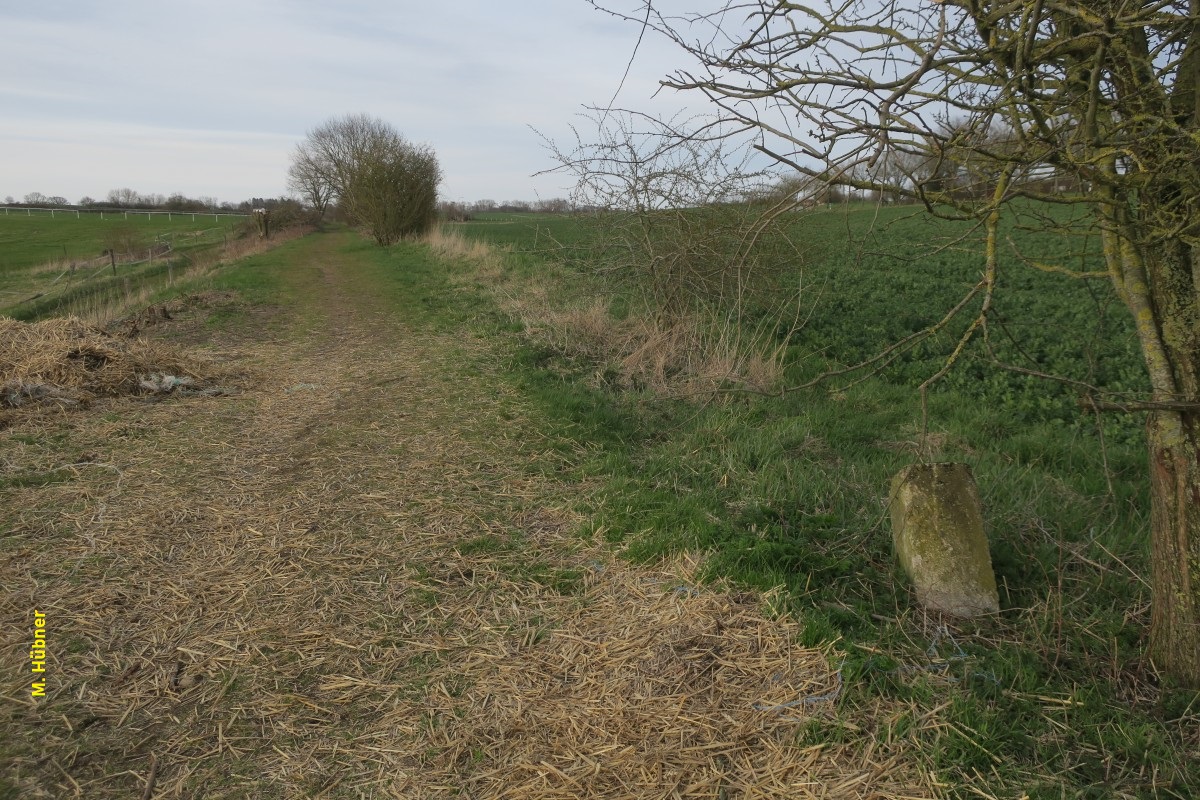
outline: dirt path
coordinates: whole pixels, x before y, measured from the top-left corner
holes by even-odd
[[[631,569],[577,535],[583,523],[564,509],[572,488],[548,480],[535,417],[496,372],[496,346],[462,331],[438,332],[412,325],[392,313],[387,291],[345,235],[328,234],[291,245],[290,289],[304,300],[264,328],[249,320],[208,343],[211,355],[245,372],[237,396],[174,398],[157,404],[120,398],[93,409],[0,431],[6,471],[56,470],[70,479],[3,490],[5,525],[0,531],[4,651],[0,797],[525,797],[930,797],[929,780],[895,746],[867,740],[813,741],[814,723],[833,715],[840,679],[825,654],[796,646],[797,623],[766,618],[759,597],[695,586],[686,562],[659,570]],[[46,697],[31,699],[28,649],[36,610],[47,615]]]

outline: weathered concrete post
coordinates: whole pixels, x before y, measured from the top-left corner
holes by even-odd
[[[891,486],[890,507],[895,548],[903,569],[915,586],[918,600],[923,606],[956,616],[969,617],[999,611],[998,593],[983,525],[982,510],[977,488],[968,465],[959,463],[913,464],[895,476]]]
[[[270,213],[268,209],[264,208],[254,208],[252,212],[261,238],[270,239]]]

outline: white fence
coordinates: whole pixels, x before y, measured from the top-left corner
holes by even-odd
[[[40,215],[48,214],[55,219],[59,214],[65,217],[72,216],[79,219],[81,215],[90,215],[99,214],[101,219],[113,219],[135,217],[144,215],[149,219],[153,216],[167,216],[169,221],[175,216],[179,216],[183,219],[190,218],[193,222],[198,217],[202,219],[211,216],[215,221],[220,217],[246,217],[250,214],[237,212],[202,212],[132,209],[109,209],[43,208],[20,206],[1,206],[4,216],[17,215],[32,216],[35,212]]]

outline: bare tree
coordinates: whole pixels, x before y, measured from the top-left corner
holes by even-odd
[[[287,185],[290,190],[296,192],[312,209],[317,221],[323,218],[335,193],[334,185],[330,168],[325,164],[312,144],[306,141],[298,145],[289,168]]]
[[[813,0],[809,2],[734,2],[681,19],[662,16],[650,3],[628,18],[673,39],[696,63],[663,81],[669,87],[703,95],[720,110],[725,122],[755,136],[757,149],[800,173],[835,184],[918,199],[935,215],[979,220],[987,242],[981,257],[983,277],[970,296],[975,315],[949,361],[974,337],[986,335],[998,270],[1009,260],[1081,280],[1105,280],[1132,316],[1152,391],[1147,398],[1090,397],[1097,406],[1147,412],[1151,475],[1152,655],[1159,667],[1185,685],[1200,686],[1200,106],[1200,30],[1196,0],[1084,2],[1080,0]],[[1087,221],[1061,224],[1068,234],[1087,226],[1104,244],[1101,269],[1046,263],[1002,247],[999,220],[1023,197],[1085,211],[1046,217]],[[889,154],[920,166],[906,175],[879,168]]]
[[[138,192],[127,187],[118,189],[110,190],[107,196],[108,202],[116,206],[123,207],[133,207],[141,201],[141,197]]]
[[[289,172],[289,187],[298,192],[321,214],[335,198],[350,219],[369,228],[372,236],[381,244],[390,244],[403,235],[424,230],[432,223],[436,210],[437,187],[441,180],[440,168],[431,147],[410,143],[388,123],[363,113],[331,119],[309,132],[305,141],[298,145]]]
[[[663,120],[643,114],[613,111],[597,112],[588,119],[596,131],[596,141],[586,141],[576,132],[576,144],[568,150],[546,140],[559,166],[552,171],[569,173],[576,181],[575,191],[566,205],[589,210],[582,263],[638,295],[651,313],[665,324],[699,315],[739,320],[751,298],[767,307],[795,305],[789,292],[780,290],[780,274],[794,271],[799,260],[780,217],[794,206],[792,195],[778,192],[779,175],[752,160],[752,153],[729,144],[709,119]]]

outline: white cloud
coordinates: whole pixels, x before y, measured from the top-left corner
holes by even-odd
[[[0,195],[39,192],[76,198],[127,185],[145,193],[213,195],[229,201],[284,193],[288,155],[307,130],[333,116],[364,111],[390,122],[411,139],[432,144],[443,163],[445,195],[463,199],[550,196],[562,193],[562,178],[531,179],[528,175],[551,164],[531,126],[562,138],[583,104],[605,104],[618,86],[638,30],[596,12],[584,0],[534,0],[513,4],[466,0],[444,5],[420,0],[294,1],[175,3],[121,0],[100,4],[65,1],[0,10],[7,68],[0,72],[0,94],[7,110],[0,124]],[[674,57],[670,48],[647,37],[621,100],[646,103]]]

